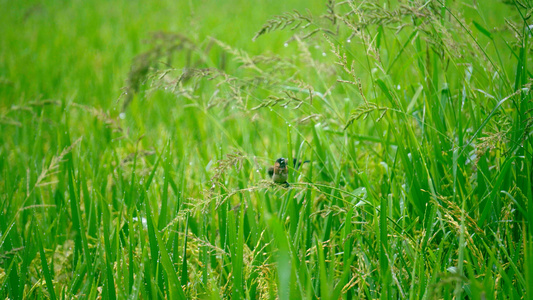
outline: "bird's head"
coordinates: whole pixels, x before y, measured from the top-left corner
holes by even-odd
[[[276,164],[279,165],[279,168],[283,169],[287,168],[287,163],[285,158],[280,158],[276,160]]]

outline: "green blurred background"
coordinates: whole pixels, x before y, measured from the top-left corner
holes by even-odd
[[[283,53],[283,43],[291,33],[274,33],[268,38],[252,42],[253,36],[269,18],[293,9],[323,11],[323,1],[310,1],[13,1],[0,1],[0,16],[3,24],[0,28],[0,76],[2,80],[0,92],[1,103],[4,107],[34,99],[59,99],[97,105],[107,108],[111,107],[120,94],[134,56],[150,47],[143,43],[152,32],[160,31],[181,33],[200,43],[210,36],[216,38],[236,48],[244,48],[252,54],[271,52]]]

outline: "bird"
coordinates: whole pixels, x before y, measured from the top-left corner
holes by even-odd
[[[273,166],[268,169],[268,173],[274,182],[283,186],[284,187],[289,188],[289,183],[287,182],[288,176],[288,172],[287,159],[283,158],[278,158]],[[297,161],[295,157],[293,160],[293,168],[298,169],[302,164],[311,162],[309,160],[303,161]]]
[[[274,166],[273,166],[268,169],[268,173],[269,175],[275,183],[279,184],[285,187],[289,187],[289,183],[287,182],[288,176],[288,171],[287,162],[285,158],[278,158],[275,162]]]

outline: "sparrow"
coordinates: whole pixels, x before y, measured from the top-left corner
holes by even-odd
[[[275,183],[279,184],[285,187],[289,187],[289,183],[287,182],[288,176],[288,169],[287,162],[285,158],[281,158],[277,159],[273,167],[268,168],[268,173],[269,175]]]

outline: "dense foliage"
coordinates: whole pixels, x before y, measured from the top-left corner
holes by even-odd
[[[238,0],[225,2],[213,1],[91,1],[0,1],[0,154],[0,298],[123,298],[376,299],[418,298],[525,299],[533,298],[533,129],[531,19],[533,4],[530,0],[465,2],[445,0],[413,1],[286,1],[275,3]],[[307,162],[290,166],[288,189],[272,182],[266,172],[278,157]]]

